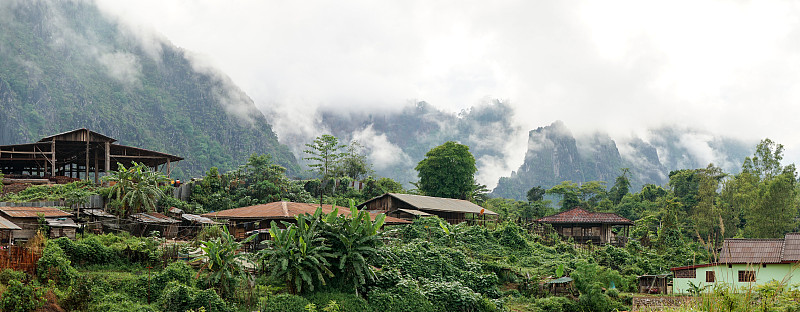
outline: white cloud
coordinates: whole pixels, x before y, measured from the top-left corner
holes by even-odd
[[[485,97],[510,99],[518,112],[516,121],[528,130],[562,119],[576,134],[607,130],[613,137],[628,136],[665,125],[675,124],[751,140],[769,137],[787,146],[787,154],[800,146],[800,124],[790,117],[800,114],[800,32],[795,17],[800,13],[795,3],[778,1],[515,1],[405,1],[391,2],[357,1],[338,2],[316,1],[307,2],[194,0],[162,1],[152,0],[96,0],[106,13],[120,17],[135,30],[156,29],[176,45],[206,55],[209,65],[220,68],[254,99],[257,106],[268,113],[282,141],[315,132],[316,108],[323,106],[348,111],[387,110],[414,98],[456,112]],[[699,146],[690,146],[699,157],[714,159]],[[136,35],[142,40],[156,41],[157,36]],[[526,138],[515,140],[521,147]]]

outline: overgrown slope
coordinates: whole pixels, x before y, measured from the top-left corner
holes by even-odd
[[[288,148],[281,144],[264,117],[255,107],[251,99],[226,76],[208,68],[197,66],[190,54],[151,33],[134,32],[101,13],[92,3],[81,1],[0,1],[0,132],[0,145],[31,142],[48,135],[83,127],[117,138],[121,143],[175,154],[187,158],[172,171],[176,177],[198,176],[211,166],[231,169],[243,164],[251,153],[270,153],[276,161],[293,172],[299,172],[295,157]]]

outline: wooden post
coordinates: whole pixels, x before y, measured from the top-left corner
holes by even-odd
[[[94,152],[94,181],[96,185],[99,183],[99,172],[98,163],[97,150],[95,147]]]
[[[89,143],[89,136],[87,132],[87,135],[85,149],[85,180],[89,180],[89,160],[90,162],[89,153],[90,148]]]
[[[110,142],[105,142],[105,156],[104,160],[105,160],[104,168],[105,176],[107,176],[109,175],[110,167]]]
[[[51,167],[51,175],[54,176],[56,175],[56,152],[55,141],[54,139],[51,143],[52,160]]]
[[[170,163],[171,163],[169,158],[167,158],[166,169],[167,173],[167,177],[170,177],[171,171]]]

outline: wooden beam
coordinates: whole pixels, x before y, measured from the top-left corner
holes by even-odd
[[[56,176],[56,169],[55,171],[56,165],[56,144],[54,139],[51,143],[52,162],[51,165],[52,172],[51,174],[52,176]]]
[[[157,159],[162,160],[166,158],[162,156],[145,156],[125,155],[110,155],[110,157],[115,158],[131,158],[136,159],[134,158],[149,159]]]
[[[105,164],[105,168],[104,166],[106,176],[110,175],[109,170],[110,172],[110,142],[105,142],[105,158],[104,156]]]
[[[0,151],[0,153],[11,154],[42,154],[49,155],[54,153],[52,152],[39,152],[35,151],[31,152],[23,151]]]
[[[89,153],[89,148],[90,150],[89,143],[89,134],[87,129],[86,145],[85,146],[85,175],[84,179],[89,181],[89,165],[90,167],[89,160],[90,160]]]

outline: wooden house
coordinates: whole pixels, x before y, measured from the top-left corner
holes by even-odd
[[[0,216],[0,245],[4,245],[7,246],[13,244],[13,233],[16,231],[23,230],[19,226]]]
[[[134,214],[129,217],[133,222],[131,223],[129,231],[133,234],[141,236],[149,236],[154,231],[159,232],[160,236],[164,238],[175,238],[178,233],[178,227],[180,221],[170,218],[160,213],[152,212],[148,212],[146,213],[140,213]]]
[[[84,209],[82,211],[86,227],[85,231],[95,234],[101,234],[104,232],[104,228],[116,228],[116,223],[117,217],[109,213],[102,209]]]
[[[221,225],[221,223],[215,221],[209,218],[198,215],[192,214],[188,214],[184,213],[180,215],[181,222],[180,227],[178,234],[179,237],[193,237],[204,227],[208,226]]]
[[[357,206],[370,211],[382,212],[389,216],[407,220],[413,220],[416,218],[434,215],[446,220],[450,225],[472,220],[483,221],[487,218],[496,219],[497,213],[483,208],[471,202],[465,200],[406,194],[386,193],[386,194],[373,198]]]
[[[627,231],[634,223],[627,219],[613,213],[590,212],[578,207],[553,215],[544,217],[534,221],[539,224],[549,224],[561,237],[572,238],[575,242],[582,243],[607,244],[621,245],[625,244],[627,237]],[[612,231],[612,227],[620,227],[624,235],[620,235]]]
[[[281,201],[258,205],[231,209],[203,214],[200,216],[218,220],[227,220],[230,232],[238,239],[242,239],[246,237],[246,233],[255,230],[269,228],[272,221],[282,221],[295,222],[295,218],[299,215],[306,214],[312,214],[320,207],[324,213],[329,213],[333,211],[334,207],[330,205],[321,205],[317,204],[289,202]],[[387,216],[385,225],[408,224],[412,222]],[[350,209],[343,207],[338,207],[339,215],[350,215]],[[378,213],[371,213],[372,220],[374,220]]]
[[[74,240],[77,226],[71,219],[72,215],[57,208],[51,207],[0,207],[0,211],[3,217],[21,229],[12,232],[14,242],[17,244],[28,240],[34,236],[39,228],[39,217],[43,215],[47,224],[50,228],[50,237],[55,238],[64,236]]]

